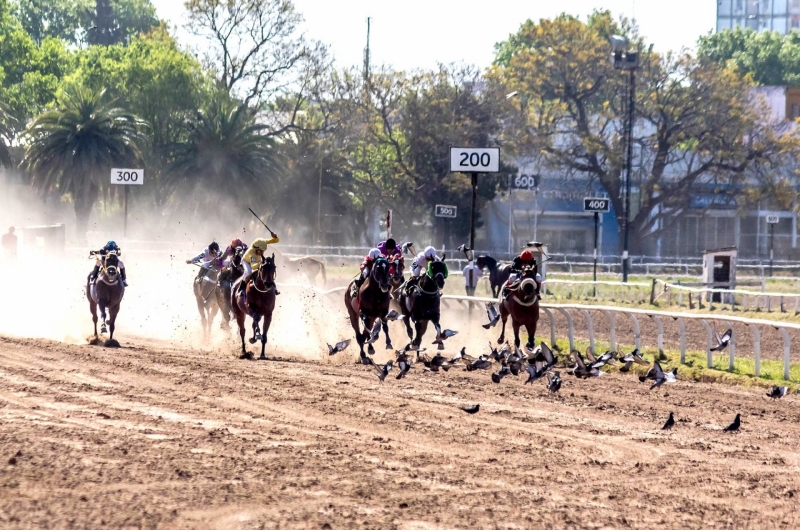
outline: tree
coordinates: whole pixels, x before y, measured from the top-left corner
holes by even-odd
[[[698,57],[704,61],[709,61],[723,65],[729,64],[737,69],[741,75],[750,74],[754,82],[761,85],[776,86],[795,86],[800,84],[800,34],[794,31],[784,35],[774,32],[758,32],[749,28],[745,29],[739,27],[699,38]]]
[[[275,140],[266,134],[267,126],[257,123],[255,111],[232,100],[224,93],[216,93],[209,104],[185,125],[190,129],[188,139],[176,147],[174,160],[166,170],[169,176],[172,189],[178,191],[172,196],[182,212],[192,212],[205,218],[224,215],[220,203],[221,199],[228,199],[231,206],[243,208],[248,204],[258,205],[267,200],[274,187],[281,169],[275,147]]]
[[[752,85],[735,71],[708,61],[699,61],[689,56],[645,54],[637,74],[635,145],[638,155],[634,163],[634,185],[639,191],[638,208],[631,217],[631,252],[640,253],[647,238],[668,227],[679,212],[688,207],[694,186],[701,183],[741,188],[746,181],[750,187],[762,177],[769,177],[785,155],[797,152],[797,143],[789,132],[762,118],[769,115],[751,100]],[[491,77],[523,95],[519,138],[522,151],[543,156],[544,162],[559,175],[576,174],[600,183],[609,195],[621,225],[624,221],[621,179],[622,162],[620,141],[622,126],[620,107],[626,92],[623,74],[612,69],[608,40],[610,16],[598,13],[591,25],[566,15],[523,25],[515,41],[523,43],[494,66]]]
[[[160,23],[157,17],[155,8],[150,0],[95,0],[95,7],[92,17],[94,28],[87,32],[88,44],[109,46],[115,44],[126,44],[130,37],[147,32]]]
[[[0,167],[11,167],[13,163],[10,151],[10,146],[13,138],[14,120],[7,105],[0,101]]]
[[[102,190],[108,191],[109,183],[108,176],[112,167],[135,167],[141,159],[146,141],[144,132],[146,125],[142,120],[115,106],[106,99],[103,91],[96,92],[77,85],[69,85],[60,93],[55,107],[36,118],[26,132],[28,141],[22,166],[32,173],[34,188],[44,193],[54,191],[72,200],[76,217],[76,234],[80,239],[85,236],[91,211]]]
[[[65,41],[73,45],[79,44],[86,31],[91,25],[91,16],[94,0],[50,0],[46,2],[39,0],[15,0],[15,15],[26,31],[37,45],[41,45],[48,36]]]

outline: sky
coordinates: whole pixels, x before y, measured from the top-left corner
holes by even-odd
[[[303,29],[307,36],[328,44],[340,66],[361,65],[366,39],[366,18],[372,17],[371,52],[373,64],[389,64],[398,69],[433,68],[439,63],[462,62],[486,68],[493,59],[494,44],[505,39],[527,19],[551,18],[565,12],[584,18],[595,9],[608,9],[617,17],[621,15],[637,20],[642,34],[655,45],[655,51],[679,50],[684,47],[693,48],[699,36],[709,33],[715,27],[716,3],[712,0],[526,0],[293,0],[297,9],[305,18]],[[160,17],[181,28],[185,24],[183,0],[152,0]],[[191,43],[190,38],[182,28],[178,33],[180,42]]]

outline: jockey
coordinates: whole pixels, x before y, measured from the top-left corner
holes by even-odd
[[[424,251],[419,253],[414,260],[411,267],[412,276],[405,282],[405,287],[409,288],[417,284],[423,272],[427,270],[428,264],[435,261],[441,261],[437,255],[434,247],[428,246]]]
[[[275,244],[280,241],[278,236],[274,232],[270,232],[271,238],[269,239],[259,238],[254,241],[244,254],[242,262],[245,272],[243,279],[240,283],[239,289],[243,289],[248,284],[254,271],[257,271],[260,267],[265,253],[269,244]],[[280,294],[276,288],[275,293]]]
[[[390,238],[385,241],[380,242],[377,246],[384,258],[398,260],[403,260],[402,251],[397,245],[396,240]]]
[[[248,247],[240,238],[236,238],[231,241],[231,243],[221,255],[219,259],[221,260],[224,266],[228,266],[236,252],[237,248],[240,248],[247,252]]]
[[[537,291],[541,291],[542,276],[538,273],[537,264],[532,252],[529,250],[524,250],[520,255],[514,258],[511,266],[509,278],[504,285],[503,292],[504,298],[508,293],[508,288],[513,284],[520,279],[523,269],[528,268],[533,268],[535,272],[535,279],[537,286]]]
[[[104,247],[97,251],[90,252],[91,255],[97,256],[95,266],[91,275],[92,282],[96,281],[102,264],[100,256],[104,256],[110,252],[115,252],[119,258],[121,256],[121,250],[114,240],[110,240]],[[120,273],[120,277],[125,287],[127,287],[126,272],[125,267],[121,259],[119,259],[118,264]]]
[[[372,248],[360,266],[361,272],[355,280],[356,287],[360,288],[363,283],[370,273],[372,266],[376,260],[385,256],[383,252],[378,248]]]
[[[217,269],[221,268],[220,247],[218,243],[212,240],[212,243],[199,254],[193,258],[186,260],[186,264],[200,264],[200,269],[196,278],[197,279],[201,279],[208,273],[210,269]]]

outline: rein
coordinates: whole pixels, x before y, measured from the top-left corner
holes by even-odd
[[[258,292],[263,293],[268,293],[276,288],[274,281],[267,282],[260,278],[260,275],[261,274],[256,274],[256,277],[252,281],[253,286]],[[260,279],[267,289],[263,290],[257,286],[257,282]],[[260,268],[259,271],[260,272]]]
[[[422,286],[422,281],[420,281],[417,285],[417,289],[422,293],[429,296],[439,295],[441,294],[437,286],[435,290],[429,291],[425,290]],[[435,280],[428,275],[426,274],[427,277],[432,281],[434,281],[434,286],[435,284]]]

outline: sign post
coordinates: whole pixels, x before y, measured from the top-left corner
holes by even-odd
[[[498,173],[500,164],[500,148],[472,148],[450,147],[450,172],[470,173],[472,190],[470,230],[470,249],[475,249],[475,227],[478,173]],[[474,251],[472,260],[470,260],[470,285],[473,284]]]
[[[773,246],[774,238],[774,227],[779,221],[779,215],[767,215],[766,220],[769,226],[769,276],[772,277],[773,275],[773,266],[774,250]]]
[[[387,209],[386,225],[387,229],[387,239],[391,238],[391,229],[393,213],[393,210],[389,209],[388,211]]]
[[[128,205],[129,191],[131,185],[144,185],[144,169],[116,168],[111,168],[110,181],[112,185],[125,185],[124,200],[124,216],[123,235],[127,238]]]
[[[593,212],[594,218],[594,241],[593,264],[593,281],[595,282],[593,285],[593,297],[596,297],[597,268],[598,256],[599,214],[609,212],[610,210],[610,199],[606,198],[584,198],[584,212]]]

